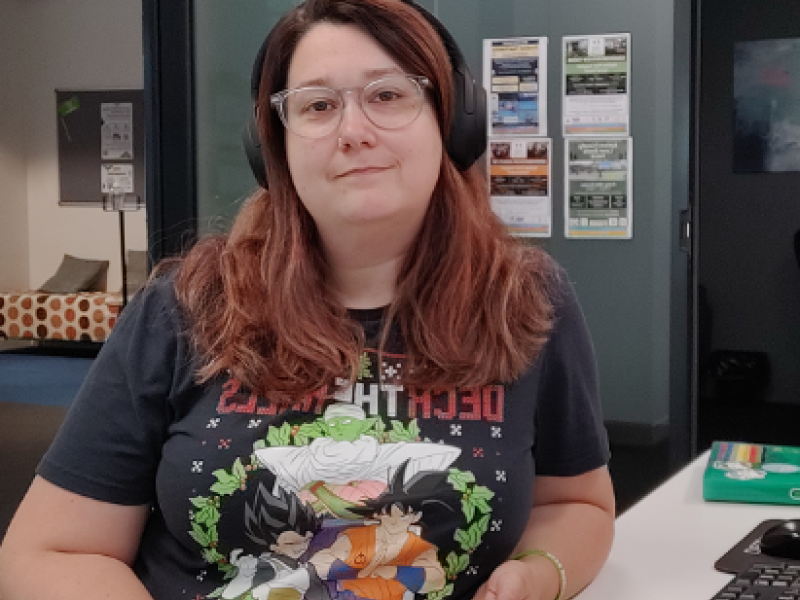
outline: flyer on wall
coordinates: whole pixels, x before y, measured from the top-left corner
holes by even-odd
[[[523,237],[550,237],[552,220],[551,179],[551,140],[546,138],[530,137],[490,138],[488,155],[489,169],[489,179],[492,208],[512,235]]]
[[[128,194],[134,193],[134,166],[131,164],[107,163],[101,163],[101,192],[104,194],[109,194],[116,190]]]
[[[484,84],[489,94],[489,104],[487,129],[489,136],[507,135],[528,135],[547,136],[546,90],[547,38],[525,37],[526,38],[484,39],[483,47]]]
[[[121,102],[123,103],[101,103],[101,156],[102,160],[117,159],[133,159],[133,103]]]
[[[565,140],[565,237],[570,238],[595,239],[632,239],[633,212],[632,193],[632,138],[613,138],[588,139],[569,138]]]
[[[584,36],[565,36],[562,40],[562,119],[563,135],[609,135],[614,136],[629,135],[630,109],[630,33]]]

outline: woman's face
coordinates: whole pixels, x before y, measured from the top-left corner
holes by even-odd
[[[333,241],[329,236],[344,236],[355,227],[385,226],[375,231],[419,231],[439,174],[443,148],[435,112],[426,95],[420,114],[412,123],[399,129],[388,130],[377,127],[365,115],[360,106],[357,93],[348,93],[341,123],[330,135],[320,139],[302,138],[287,130],[286,145],[289,169],[299,197],[314,220],[324,240]],[[300,40],[290,63],[287,88],[291,89],[311,85],[333,88],[359,88],[385,74],[403,73],[402,69],[374,39],[355,26],[319,22]]]

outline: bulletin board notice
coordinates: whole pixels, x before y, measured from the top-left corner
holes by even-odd
[[[142,89],[120,89],[116,90],[56,90],[56,112],[58,139],[59,206],[89,206],[102,207],[104,195],[114,192],[125,194],[126,201],[133,201],[139,206],[144,204],[145,175],[144,170],[144,97]]]
[[[589,239],[632,239],[633,233],[632,137],[614,139],[610,138],[570,138],[565,140],[565,237]]]

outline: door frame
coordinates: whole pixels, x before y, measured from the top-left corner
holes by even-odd
[[[197,211],[195,143],[193,0],[170,0],[164,3],[157,0],[143,0],[143,31],[146,140],[145,145],[147,223],[149,258],[153,265],[165,257],[183,254],[197,238]]]

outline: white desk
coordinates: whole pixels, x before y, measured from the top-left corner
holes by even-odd
[[[707,502],[702,499],[702,477],[708,458],[706,452],[620,516],[616,522],[615,541],[608,561],[593,583],[575,598],[583,600],[708,600],[733,577],[715,570],[713,564],[765,519],[800,518],[800,507],[794,506]]]

